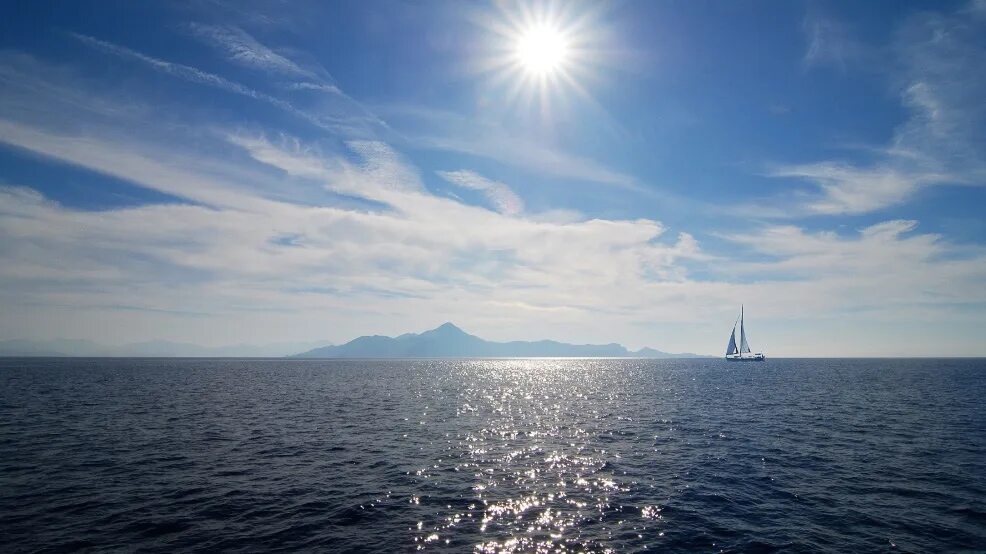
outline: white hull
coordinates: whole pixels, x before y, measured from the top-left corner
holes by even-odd
[[[726,355],[726,361],[746,362],[761,361],[765,361],[765,356],[761,353],[755,353],[757,354],[737,355]]]

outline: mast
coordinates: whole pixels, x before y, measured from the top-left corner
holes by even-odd
[[[741,330],[740,351],[741,355],[747,353],[751,352],[749,345],[746,338],[744,321],[743,306],[741,304],[740,330]]]

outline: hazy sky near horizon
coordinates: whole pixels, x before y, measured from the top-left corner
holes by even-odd
[[[0,339],[80,338],[115,344],[157,339],[210,345],[324,340],[338,343],[363,334],[395,335],[451,322],[489,340],[550,339],[721,354],[742,302],[753,348],[774,356],[986,355],[986,71],[986,2],[618,2],[614,3],[278,2],[198,0],[183,2],[8,2],[0,36]],[[527,49],[533,35],[556,57],[546,62]]]

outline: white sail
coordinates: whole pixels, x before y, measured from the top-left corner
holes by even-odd
[[[737,353],[737,349],[735,331],[735,324],[730,337],[729,342],[727,346],[726,355],[731,355]]]
[[[751,352],[746,336],[745,332],[743,312],[743,308],[741,305],[740,328],[740,334],[741,338],[740,343],[740,353],[742,354]]]

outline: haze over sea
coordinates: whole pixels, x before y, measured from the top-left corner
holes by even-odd
[[[4,552],[137,550],[147,552],[441,551],[744,552],[933,552],[983,549],[986,542],[986,361],[979,359],[772,359],[762,364],[728,364],[722,360],[536,359],[444,360],[51,359],[0,359],[0,549]]]

